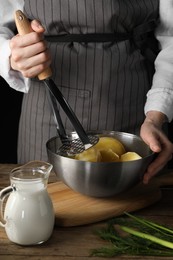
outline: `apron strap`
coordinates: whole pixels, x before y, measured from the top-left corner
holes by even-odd
[[[112,33],[102,33],[80,34],[74,34],[52,35],[45,35],[45,39],[50,42],[77,42],[81,43],[81,42],[85,43],[94,42],[119,42],[127,40],[130,40],[141,52],[141,54],[153,63],[159,51],[157,39],[154,36],[154,32],[158,23],[157,22],[156,20],[152,20],[148,22],[138,26],[134,28],[132,32],[128,33],[120,33],[116,32]]]
[[[130,35],[131,34],[118,33],[114,32],[116,33],[100,33],[82,34],[71,34],[55,35],[45,36],[46,40],[52,42],[77,42],[81,43],[82,42],[86,43],[93,42],[116,42],[123,41],[129,39]]]

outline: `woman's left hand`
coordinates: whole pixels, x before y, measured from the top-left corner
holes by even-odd
[[[156,111],[151,111],[147,113],[146,118],[143,123],[141,127],[140,135],[143,140],[150,148],[153,152],[158,153],[157,157],[156,158],[149,166],[143,177],[143,184],[147,184],[151,178],[157,174],[168,162],[168,161],[172,159],[173,149],[173,144],[172,144],[164,133],[162,129],[163,122],[165,121],[165,115],[160,112]]]

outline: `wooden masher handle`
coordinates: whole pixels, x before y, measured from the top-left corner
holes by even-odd
[[[31,27],[30,22],[27,18],[23,13],[21,10],[17,10],[15,13],[15,21],[18,32],[20,35],[24,35],[29,33],[33,31]],[[38,75],[38,79],[41,80],[47,79],[47,78],[51,77],[52,73],[51,69],[49,66],[48,68],[43,71],[43,72]]]

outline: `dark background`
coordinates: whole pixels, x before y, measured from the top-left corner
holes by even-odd
[[[171,142],[173,143],[173,121],[169,124],[168,125],[168,136]],[[168,164],[168,168],[173,169],[173,157],[172,159]],[[172,112],[173,114],[173,111]]]
[[[12,89],[9,86],[6,82],[1,76],[0,79],[0,131],[0,163],[16,163],[17,161],[17,140],[18,126],[20,113],[22,98],[23,94],[22,93]]]

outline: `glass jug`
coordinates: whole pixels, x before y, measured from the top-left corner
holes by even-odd
[[[26,164],[20,167],[13,169],[10,174],[10,179],[11,185],[1,190],[0,195],[0,215],[1,219],[0,226],[4,227],[6,231],[8,237],[11,241],[21,245],[30,245],[43,243],[44,241],[48,240],[52,233],[54,225],[55,216],[52,202],[47,191],[47,184],[49,176],[53,166],[49,163],[38,161],[34,161]],[[8,196],[7,201],[3,200]],[[3,213],[3,208],[4,210],[4,216]]]

